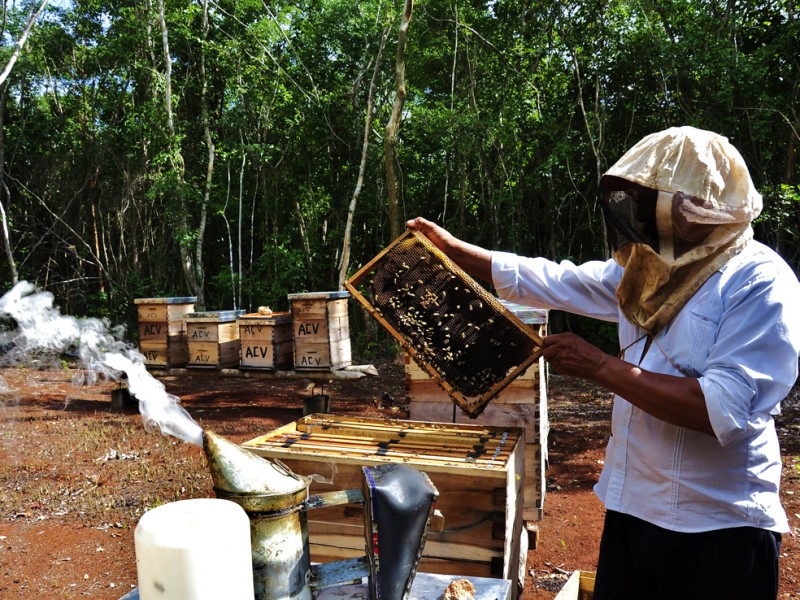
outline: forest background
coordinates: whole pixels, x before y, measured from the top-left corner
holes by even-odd
[[[599,175],[643,135],[675,125],[691,125],[725,134],[744,156],[766,207],[755,225],[756,237],[779,251],[796,270],[800,265],[800,197],[797,158],[800,135],[800,26],[793,0],[616,0],[358,0],[39,0],[3,3],[0,108],[0,215],[3,224],[0,281],[4,290],[23,279],[50,291],[65,314],[106,317],[136,333],[134,298],[193,295],[200,309],[288,310],[287,293],[334,290],[403,231],[405,219],[421,215],[441,223],[457,236],[490,248],[578,261],[608,257],[603,220],[595,200]],[[597,343],[612,343],[608,329],[564,315],[553,315],[554,329],[576,329]],[[370,327],[351,327],[362,356],[383,346]]]

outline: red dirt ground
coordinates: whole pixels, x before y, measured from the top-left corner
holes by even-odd
[[[214,495],[201,449],[156,433],[146,433],[135,407],[111,408],[110,393],[118,384],[73,385],[74,370],[45,371],[0,368],[0,598],[28,599],[93,597],[102,600],[116,600],[137,585],[133,531],[145,509],[166,501]],[[550,427],[548,483],[537,546],[528,552],[523,600],[553,599],[572,570],[594,570],[604,510],[591,491],[602,467],[603,451],[609,427],[610,400],[608,394],[575,380],[551,376],[548,390]],[[202,426],[239,443],[302,417],[303,397],[310,394],[309,381],[223,377],[207,371],[163,375],[153,372]],[[354,381],[325,384],[333,414],[404,417],[402,367],[379,364],[379,375]],[[794,393],[779,423],[785,458],[783,499],[793,527],[800,521],[800,409]],[[794,535],[784,536],[781,598],[800,598],[800,546]]]

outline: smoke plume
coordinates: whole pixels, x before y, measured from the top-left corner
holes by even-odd
[[[72,317],[63,315],[55,305],[52,293],[35,290],[35,285],[22,281],[0,298],[0,318],[10,328],[0,332],[0,361],[6,366],[29,363],[34,359],[40,363],[50,361],[56,364],[64,354],[77,356],[84,371],[74,379],[75,384],[94,383],[100,378],[122,382],[123,374],[127,377],[129,391],[137,398],[145,428],[149,431],[159,430],[166,435],[171,435],[202,447],[202,429],[181,405],[179,398],[166,392],[164,385],[147,373],[143,356],[137,349],[122,341],[123,328],[111,328],[106,319]],[[0,390],[6,385],[0,378]]]

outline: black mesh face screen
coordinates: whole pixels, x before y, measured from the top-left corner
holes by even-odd
[[[659,248],[659,238],[656,219],[657,191],[644,188],[600,192],[600,200],[609,233],[612,249],[616,249],[629,242],[649,244],[657,253]]]
[[[477,396],[487,393],[525,359],[540,349],[536,341],[498,311],[499,302],[481,287],[464,279],[446,267],[437,255],[415,237],[410,236],[397,244],[375,264],[367,279],[374,307],[381,316],[404,337],[417,353],[417,360],[426,362],[455,390],[467,396]]]

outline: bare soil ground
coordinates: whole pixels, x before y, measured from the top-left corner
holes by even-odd
[[[133,533],[140,516],[150,507],[179,499],[214,496],[202,449],[157,433],[146,433],[136,407],[112,408],[110,396],[117,383],[74,386],[75,369],[44,371],[0,368],[0,598],[28,599],[93,597],[102,600],[116,600],[137,585]],[[551,376],[549,387],[550,428],[548,486],[537,546],[528,552],[523,600],[552,599],[573,569],[594,570],[604,510],[591,491],[602,467],[603,451],[609,428],[610,400],[608,394],[575,380]],[[154,373],[202,426],[239,443],[300,418],[308,381],[225,377],[201,371],[174,375]],[[379,376],[324,385],[334,414],[404,417],[402,367],[389,363],[378,367]],[[796,392],[789,398],[779,424],[784,454],[783,500],[794,528],[800,521],[800,409]],[[800,598],[800,544],[794,535],[784,536],[781,598]]]

